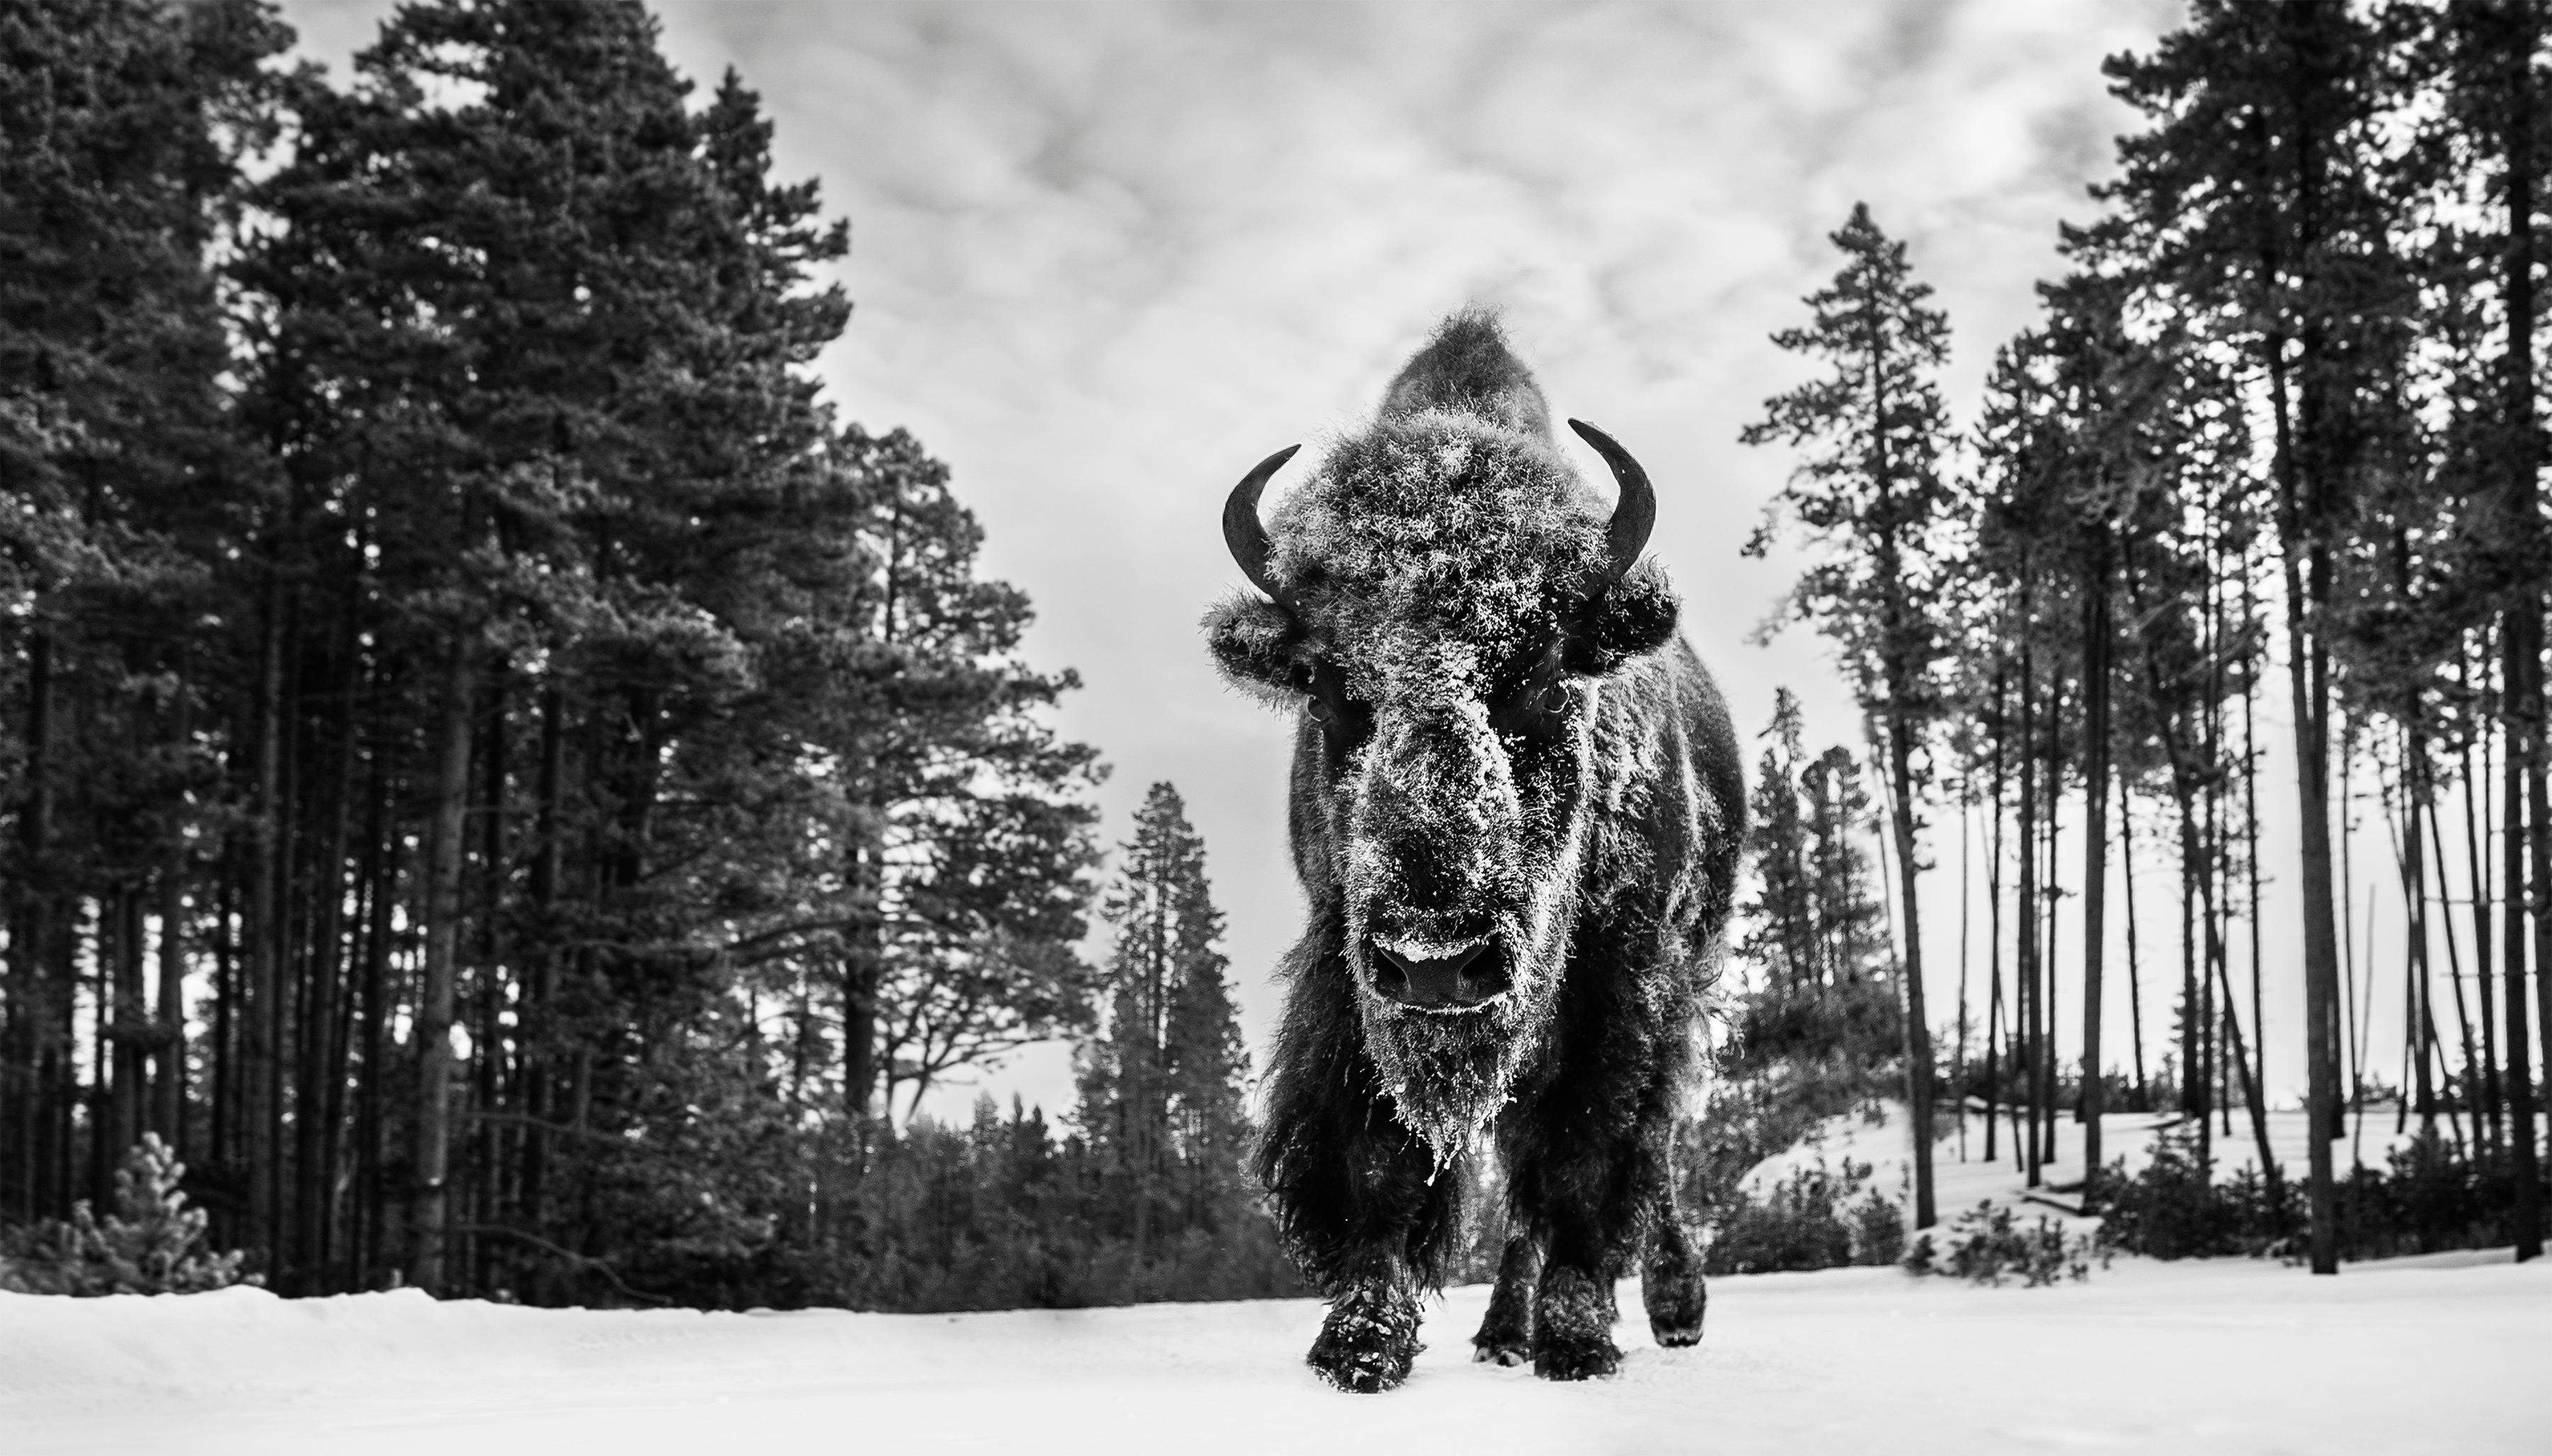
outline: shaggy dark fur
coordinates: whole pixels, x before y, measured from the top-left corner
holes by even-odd
[[[1230,679],[1299,712],[1291,796],[1292,843],[1311,922],[1284,965],[1291,997],[1270,1068],[1267,1124],[1257,1163],[1296,1257],[1333,1302],[1310,1363],[1341,1388],[1370,1392],[1398,1385],[1415,1357],[1417,1297],[1439,1284],[1460,1223],[1458,1162],[1492,1147],[1504,1166],[1515,1228],[1475,1356],[1571,1380],[1615,1369],[1613,1283],[1644,1250],[1648,1313],[1660,1343],[1689,1344],[1701,1331],[1703,1285],[1671,1201],[1667,1135],[1734,886],[1745,805],[1737,745],[1717,687],[1675,631],[1676,599],[1652,563],[1616,578],[1605,541],[1609,510],[1553,445],[1543,398],[1489,317],[1451,318],[1394,381],[1374,425],[1337,445],[1275,515],[1267,573],[1284,603],[1235,595],[1207,616],[1210,647]],[[1416,1008],[1377,980],[1377,964],[1471,954],[1512,980],[1503,993],[1459,1011]]]

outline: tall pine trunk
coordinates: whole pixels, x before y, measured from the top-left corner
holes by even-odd
[[[2037,1068],[2041,1057],[2039,902],[2038,755],[2035,739],[2036,681],[2030,646],[2023,642],[2020,669],[2019,756],[2020,772],[2018,842],[2019,874],[2016,925],[2019,1047],[2012,1062],[2025,1095],[2030,1110],[2021,1150],[2027,1186],[2034,1188],[2040,1185],[2042,1146],[2038,1132],[2040,1118]],[[2024,585],[2023,620],[2029,615]]]
[[[2506,821],[2511,839],[2506,852],[2507,951],[2504,961],[2511,1165],[2515,1180],[2514,1240],[2519,1261],[2540,1256],[2541,1214],[2534,1136],[2521,906],[2526,897],[2519,798],[2529,800],[2535,916],[2535,970],[2542,1001],[2539,1020],[2552,1036],[2552,795],[2547,795],[2541,662],[2544,603],[2536,477],[2541,465],[2533,360],[2537,111],[2533,58],[2539,45],[2541,20],[2533,0],[2514,0],[2503,16],[2513,31],[2501,52],[2508,73],[2503,81],[2506,236],[2502,282],[2507,323],[2502,412],[2506,450],[2504,521],[2520,573],[2503,615],[2504,683],[2509,731]]]
[[[2538,655],[2539,624],[2513,605],[2503,617],[2503,691],[2506,698],[2503,804],[2504,918],[2505,1065],[2510,1168],[2514,1181],[2513,1237],[2519,1261],[2541,1254],[2539,1192],[2534,1124],[2535,1104],[2529,1043],[2531,1017],[2526,994],[2528,955],[2536,954],[2538,975],[2543,969],[2538,948],[2529,947],[2527,899],[2529,770],[2540,761],[2540,690],[2531,668]],[[2538,844],[2535,849],[2538,878],[2544,856]]]
[[[423,975],[414,1017],[416,1073],[411,1280],[428,1294],[441,1294],[445,1278],[453,1052],[450,1033],[454,1022],[467,806],[471,776],[471,734],[477,668],[468,632],[458,631],[448,648],[438,715],[431,736],[436,765],[424,897]]]
[[[1915,1228],[1926,1228],[1936,1222],[1932,1151],[1933,1105],[1933,1055],[1925,1001],[1918,911],[1918,854],[1915,838],[1911,770],[1912,728],[1901,710],[1891,714],[1887,729],[1893,816],[1904,923],[1906,1047],[1911,1107]]]
[[[2326,649],[2321,636],[2327,613],[2328,554],[2315,529],[2320,483],[2298,458],[2296,433],[2312,439],[2323,422],[2321,403],[2308,377],[2300,406],[2290,400],[2285,337],[2273,334],[2268,356],[2275,433],[2275,466],[2299,821],[2300,877],[2306,1014],[2310,1260],[2314,1274],[2338,1273],[2335,1186],[2331,1143],[2341,1134],[2336,1114],[2338,1051],[2334,1034],[2338,995],[2338,963],[2333,901],[2328,744],[2330,707]],[[2305,341],[2304,358],[2317,357],[2314,341]],[[2309,185],[2313,167],[2301,167]]]
[[[2083,1206],[2087,1209],[2095,1204],[2102,1149],[2100,1118],[2103,1110],[2102,1030],[2109,736],[2109,654],[2110,620],[2106,538],[2103,531],[2090,580],[2086,584],[2083,631],[2085,803],[2082,1048]]]
[[[269,1173],[278,1151],[277,1125],[283,1110],[275,1102],[272,1072],[278,1066],[283,938],[277,866],[281,786],[281,741],[286,730],[284,703],[285,606],[280,568],[269,566],[266,573],[252,749],[253,801],[246,839],[247,869],[241,929],[245,966],[239,1018],[237,1165],[246,1194],[245,1216],[238,1235],[245,1245],[271,1254],[276,1238],[276,1215]]]

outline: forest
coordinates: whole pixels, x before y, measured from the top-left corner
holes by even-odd
[[[1201,840],[1164,782],[1111,857],[1093,798],[1105,765],[1050,724],[1077,676],[1024,659],[1029,600],[977,568],[984,530],[921,441],[841,418],[809,368],[852,314],[827,272],[850,244],[811,184],[773,176],[771,120],[737,74],[695,95],[639,3],[429,0],[401,7],[343,78],[287,57],[292,35],[261,0],[0,0],[0,1275],[67,1290],[99,1209],[184,1196],[201,1239],[287,1295],[393,1288],[538,1302],[955,1308],[1272,1295],[1296,1289],[1242,1169],[1248,1077]],[[1819,1117],[1889,1095],[1924,1126],[1980,1101],[1985,1145],[2037,1181],[2063,1135],[2078,1140],[2088,1204],[2228,1229],[2183,1251],[2289,1250],[2322,1269],[2404,1240],[2541,1242],[2537,1037],[2552,1008],[2552,775],[2543,740],[2546,578],[2535,287],[2545,25],[2532,0],[2447,6],[2210,3],[2106,78],[2140,120],[1961,431],[1940,391],[1950,323],[1865,207],[1833,234],[1841,268],[1772,345],[1823,372],[1767,402],[1746,438],[1798,466],[1748,551],[1800,540],[1813,560],[1778,618],[1824,636],[1866,716],[1866,742],[1811,752],[1788,694],[1766,730],[1715,1093],[1679,1134],[1685,1199],[1738,1260],[1736,1176]],[[2272,1156],[2263,964],[2300,948],[2310,1155],[2299,1175]],[[980,1106],[965,1128],[914,1115],[930,1090],[1058,1039],[1078,1047],[1076,1107]],[[2378,1103],[2420,1130],[2419,1188],[2453,1193],[2415,1233],[2378,1228],[2377,1172],[2342,1169],[2346,1115]],[[2129,1109],[2180,1116],[2196,1192],[2106,1171],[2100,1116]],[[2379,967],[2358,894],[2360,841],[2378,842],[2403,963]],[[2290,778],[2299,862],[2264,864],[2262,776]],[[2238,1111],[2262,1180],[2219,1196],[2206,1170]],[[1904,1223],[1934,1225],[1933,1137],[1915,1137]],[[1957,860],[1956,1003],[1928,907]],[[2133,1026],[2123,1070],[2100,1056],[2122,978]],[[2300,893],[2303,929],[2263,920],[2264,880]],[[2401,1010],[2402,1046],[2369,1045],[2376,1004]],[[2168,1007],[2170,1044],[2145,1045],[2146,1006]]]
[[[1745,440],[1790,451],[1798,466],[1747,550],[1796,536],[1816,553],[1771,630],[1808,623],[1829,642],[1864,712],[1897,968],[1903,1098],[1925,1125],[1944,1078],[1983,1105],[1987,1159],[2001,1112],[2031,1186],[2076,1122],[2087,1207],[2155,1190],[2105,1187],[2104,1110],[2179,1112],[2202,1203],[2214,1117],[2258,1151],[2245,1219],[2322,1273],[2400,1232],[2367,1225],[2381,1171],[2339,1167],[2351,1114],[2383,1100],[2422,1138],[2392,1178],[2446,1186],[2459,1236],[2539,1254],[2544,1185],[2536,1117],[2536,1032],[2552,1015],[2552,813],[2543,737],[2546,564],[2537,344],[2544,17],[2532,0],[2425,5],[2212,3],[2145,53],[2111,56],[2105,79],[2136,116],[2087,221],[2062,228],[2062,276],[2038,283],[2039,322],[1999,347],[1971,430],[1955,431],[1938,385],[1951,331],[1900,243],[1858,207],[1831,239],[1844,264],[1775,343],[1821,371],[1768,402]],[[1771,945],[1759,995],[1853,982],[1850,897],[1820,915],[1796,869],[1758,847],[1764,899],[1751,908]],[[2272,1150],[2263,940],[2301,963],[2303,1095],[2310,1126],[2300,1185]],[[1923,877],[1959,858],[1960,990],[1949,1057],[1932,1040],[1944,1017],[1924,1002]],[[2384,966],[2352,854],[2362,818],[2406,954]],[[2290,776],[2295,860],[2265,864],[2261,779]],[[2125,1071],[2101,1055],[2116,990],[2110,916],[2121,913],[2132,1028]],[[2140,829],[2179,892],[2139,917],[2132,871]],[[1914,1138],[1911,1226],[1935,1222],[1931,1141]],[[1982,965],[1969,997],[1968,876],[1982,880]],[[2144,1045],[2148,987],[2171,1006],[2174,1046]],[[2263,880],[2292,886],[2302,923],[2267,923]],[[2401,1046],[2369,1044],[2376,1003],[2401,1009]]]
[[[837,419],[805,367],[851,311],[820,273],[849,244],[812,187],[771,175],[771,124],[739,77],[691,97],[637,4],[424,4],[400,10],[343,82],[282,59],[291,34],[256,0],[20,0],[0,14],[0,774],[6,774],[6,1029],[0,1037],[0,1215],[26,1227],[110,1203],[116,1170],[147,1135],[180,1159],[211,1237],[287,1294],[410,1286],[530,1300],[1016,1302],[1139,1287],[1089,1262],[1138,1268],[1255,1213],[1235,1183],[1240,1056],[1198,844],[1173,789],[1157,787],[1114,886],[1101,884],[1094,749],[1057,739],[1044,712],[1078,680],[1020,658],[1028,600],[975,569],[983,531],[919,441]],[[925,1090],[1031,1041],[1086,1042],[1084,1124],[1060,1147],[1039,1113],[985,1109],[972,1130],[912,1124]],[[956,1230],[950,1199],[998,1196],[1015,1270],[970,1275],[899,1243]],[[1285,1278],[1263,1233],[1184,1255],[1196,1289]],[[1117,966],[1086,965],[1080,946],[1095,910],[1114,927]]]

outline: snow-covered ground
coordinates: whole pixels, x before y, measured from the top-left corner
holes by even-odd
[[[1311,1300],[940,1316],[541,1310],[387,1294],[290,1302],[248,1290],[184,1298],[75,1300],[0,1295],[0,1452],[366,1453],[606,1453],[807,1452],[1196,1453],[1532,1452],[1884,1453],[2028,1451],[2543,1453],[2552,1442],[2552,1262],[2513,1267],[2504,1252],[2352,1267],[2336,1280],[2250,1260],[2167,1265],[2125,1260],[2081,1286],[1987,1289],[1874,1269],[1714,1280],[1707,1339],[1693,1350],[1654,1349],[1635,1313],[1619,1333],[1629,1354],[1618,1379],[1569,1387],[1466,1360],[1486,1290],[1454,1290],[1428,1320],[1429,1350],[1402,1392],[1359,1398],[1327,1391],[1300,1362],[1322,1313]]]

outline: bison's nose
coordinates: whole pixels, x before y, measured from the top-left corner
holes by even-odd
[[[1489,942],[1483,941],[1434,958],[1409,954],[1376,943],[1375,988],[1384,997],[1413,1008],[1425,1010],[1462,1010],[1479,1005],[1510,989],[1511,980],[1504,957]]]

